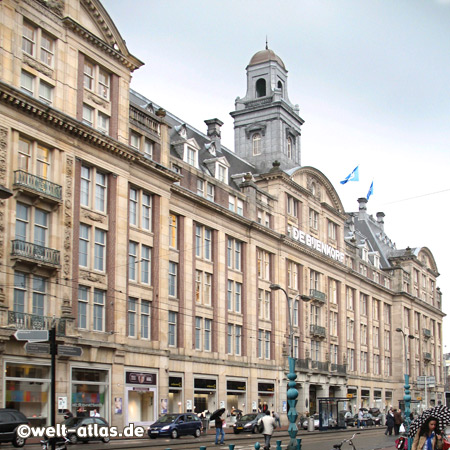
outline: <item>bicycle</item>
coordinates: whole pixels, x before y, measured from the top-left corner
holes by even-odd
[[[352,446],[352,450],[357,450],[353,442],[353,440],[357,434],[361,434],[359,432],[355,432],[352,437],[348,439],[343,440],[340,444],[335,444],[333,445],[333,449],[338,449],[340,450],[343,444],[347,442]]]

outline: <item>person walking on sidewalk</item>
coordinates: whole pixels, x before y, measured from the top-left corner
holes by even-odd
[[[392,435],[392,431],[394,427],[395,423],[394,420],[394,416],[391,408],[388,412],[386,416],[386,423],[387,429],[386,427],[385,435]]]
[[[401,409],[394,409],[394,431],[396,436],[400,435],[399,434],[400,425],[403,423],[403,419],[401,413]]]
[[[258,420],[258,426],[262,423],[264,428],[262,432],[265,438],[265,443],[264,450],[269,450],[270,448],[270,441],[273,433],[276,428],[276,423],[274,418],[270,415],[270,410],[266,410],[266,415]]]
[[[361,407],[358,413],[357,424],[357,428],[364,428],[364,413],[362,409]]]
[[[220,445],[224,444],[225,432],[224,434],[223,426],[223,422],[224,422],[221,416],[217,416],[215,420],[216,436],[215,441],[215,445]],[[219,443],[219,438],[221,438],[220,442]]]
[[[277,412],[273,411],[272,412],[272,416],[275,420],[275,422],[277,426],[277,427],[281,427],[281,423],[279,414]]]
[[[414,438],[411,450],[441,450],[443,446],[443,442],[441,432],[438,425],[438,420],[433,417],[429,417],[417,432]]]

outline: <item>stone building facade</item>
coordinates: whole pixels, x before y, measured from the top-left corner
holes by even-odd
[[[100,2],[96,0],[5,0],[0,3],[1,30],[0,99],[0,184],[11,190],[14,196],[0,201],[0,294],[1,406],[21,409],[35,425],[49,423],[50,365],[49,355],[30,353],[13,335],[19,329],[56,328],[58,343],[81,347],[82,356],[57,357],[56,392],[68,409],[97,409],[112,425],[149,424],[163,412],[235,407],[249,413],[266,402],[270,409],[285,412],[287,355],[289,342],[289,303],[292,314],[293,350],[297,363],[299,394],[298,412],[318,412],[321,398],[341,398],[346,409],[362,406],[384,408],[403,399],[404,351],[400,329],[416,338],[409,341],[407,356],[414,400],[424,396],[415,381],[419,375],[435,376],[436,384],[427,394],[431,405],[443,401],[442,340],[442,299],[436,280],[439,275],[432,253],[427,248],[397,249],[384,231],[384,214],[368,215],[366,199],[360,199],[357,212],[346,213],[333,185],[319,169],[301,166],[301,119],[288,98],[286,69],[282,60],[269,48],[255,54],[247,68],[248,91],[245,98],[236,100],[234,152],[220,144],[220,119],[206,120],[206,134],[197,130],[130,88],[131,73],[143,64],[129,50]],[[287,292],[271,289],[276,283]]]

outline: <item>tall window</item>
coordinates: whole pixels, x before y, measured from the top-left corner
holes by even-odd
[[[384,342],[385,346],[384,346],[386,351],[390,351],[391,349],[391,339],[390,332],[389,330],[385,330],[384,333]]]
[[[350,318],[347,318],[347,328],[346,326],[347,332],[347,341],[353,342],[354,340],[354,320]]]
[[[21,75],[20,86],[23,91],[32,96],[50,105],[53,101],[53,96],[54,86],[24,70],[22,70]]]
[[[261,134],[259,133],[254,133],[252,139],[252,146],[253,156],[256,156],[261,154]]]
[[[292,155],[293,146],[293,142],[291,137],[288,137],[287,140],[287,157],[288,159],[292,159],[293,153]]]
[[[241,313],[242,309],[242,284],[236,281],[228,280],[227,285],[227,298],[228,310],[238,313]]]
[[[338,334],[338,313],[333,311],[330,311],[330,335],[333,336],[337,336]]]
[[[210,319],[199,317],[195,317],[195,349],[202,351],[211,351],[211,340],[212,320]]]
[[[384,374],[386,377],[390,377],[392,375],[391,366],[391,358],[386,356],[385,355],[384,362]]]
[[[287,214],[294,217],[298,217],[298,200],[293,197],[289,195],[287,195]]]
[[[96,64],[86,59],[84,63],[84,88],[94,92],[101,97],[109,101],[110,93],[110,80],[111,76],[107,71]]]
[[[367,325],[365,324],[361,324],[360,329],[360,334],[361,344],[363,345],[367,345]]]
[[[233,238],[228,237],[227,242],[227,264],[228,268],[233,269],[237,271],[242,271],[242,242],[237,240]]]
[[[137,298],[129,297],[128,302],[128,336],[133,337],[137,337],[137,314],[138,300]]]
[[[385,324],[390,324],[391,322],[391,305],[385,304],[384,305],[384,320]]]
[[[49,213],[43,210],[27,205],[18,202],[16,205],[16,216],[15,239],[30,242],[43,247],[47,246],[49,232],[48,231]]]
[[[98,289],[94,289],[93,310],[93,331],[105,331],[105,304],[106,292]]]
[[[320,342],[315,340],[311,340],[310,347],[310,354],[312,361],[316,361],[316,362],[320,361]]]
[[[312,209],[310,209],[309,212],[309,224],[310,228],[315,229],[313,230],[318,230],[318,226],[319,216],[318,212]]]
[[[330,344],[330,362],[333,364],[337,365],[338,363],[338,347],[339,349],[338,345],[332,344]]]
[[[270,353],[270,348],[271,332],[269,331],[265,331],[264,334],[264,356],[266,360],[269,360],[271,356]]]
[[[48,66],[53,66],[54,55],[55,39],[41,29],[24,20],[22,32],[22,48],[23,52],[37,59],[41,62]]]
[[[51,173],[51,162],[52,152],[45,146],[37,142],[26,139],[22,137],[19,137],[18,146],[18,169],[28,173],[34,174],[42,178],[47,179]]]
[[[204,226],[197,224],[195,230],[195,240],[196,244],[195,251],[197,257],[210,261],[212,256],[212,230]]]
[[[310,308],[310,321],[311,325],[315,325],[319,326],[321,325],[320,314],[320,307],[316,305],[311,305]]]
[[[354,360],[355,351],[354,349],[348,348],[347,351],[347,367],[349,371],[353,372],[355,369],[355,358]]]
[[[228,209],[233,212],[237,213],[239,215],[243,216],[243,210],[244,206],[243,205],[243,200],[239,199],[232,195],[229,195],[229,205]]]
[[[298,265],[294,262],[288,260],[287,262],[288,280],[288,287],[294,289],[298,289]]]
[[[346,297],[347,309],[350,310],[354,310],[354,291],[352,288],[348,287],[346,287]]]
[[[89,300],[90,288],[85,286],[78,286],[78,328],[85,329],[90,329],[89,322]]]
[[[380,327],[374,326],[373,329],[372,343],[374,348],[379,348],[380,337],[379,328]]]
[[[93,233],[94,240],[92,244],[90,240],[91,238],[92,227],[85,224],[80,224],[79,247],[79,265],[83,267],[90,268],[104,272],[106,268],[106,231],[97,228],[93,228],[94,234]],[[91,255],[93,255],[93,260],[91,259]],[[90,246],[93,245],[93,248]]]
[[[372,302],[373,318],[373,320],[379,320],[380,317],[379,316],[380,303],[379,301],[374,299]]]
[[[360,294],[360,314],[365,316],[367,315],[368,301],[368,295],[361,293]]]
[[[374,354],[373,357],[373,371],[374,375],[379,375],[380,373],[380,355],[376,354]]]
[[[177,233],[178,223],[178,216],[174,215],[175,214],[170,214],[169,219],[169,246],[172,248],[177,249],[178,247],[178,237]]]
[[[106,212],[107,180],[107,176],[95,168],[82,165],[81,169],[80,192],[80,201],[81,205],[95,210],[104,213]]]
[[[138,282],[144,284],[151,284],[151,248],[145,245],[131,241],[129,243],[129,280]]]
[[[329,299],[330,303],[335,304],[337,303],[337,281],[333,279],[330,278],[329,281]]]
[[[242,326],[232,324],[228,324],[227,329],[227,353],[229,354],[242,355]]]
[[[257,249],[257,259],[258,273],[258,277],[265,280],[270,280],[270,253],[260,249]]]
[[[320,273],[311,269],[310,272],[310,288],[311,290],[320,291]]]
[[[336,240],[337,238],[337,225],[333,222],[329,221],[328,224],[328,238],[332,240]]]
[[[169,296],[172,297],[177,297],[178,292],[177,290],[178,288],[177,284],[178,270],[178,264],[173,262],[169,262]]]
[[[169,311],[168,320],[168,345],[171,347],[176,347],[177,345],[177,318],[178,314],[177,312]]]
[[[46,279],[38,276],[16,271],[14,274],[14,291],[13,308],[16,313],[25,313],[40,316],[44,316],[47,312],[47,286]]]
[[[367,352],[361,352],[361,373],[366,373],[368,372],[367,357],[368,357]]]
[[[203,304],[209,306],[211,305],[212,289],[212,274],[202,271],[196,270],[196,303]]]

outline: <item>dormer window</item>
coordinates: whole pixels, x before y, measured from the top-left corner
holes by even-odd
[[[283,97],[283,83],[279,80],[277,84],[277,87],[280,91],[281,89],[281,94]]]
[[[256,85],[256,97],[258,98],[266,96],[266,80],[262,78],[261,78],[257,80]]]
[[[217,163],[216,174],[217,174],[216,178],[220,181],[227,184],[228,180],[228,169],[224,165]]]
[[[190,165],[194,167],[198,167],[198,154],[197,150],[191,147],[186,145],[185,148],[185,154],[184,161],[188,163]]]
[[[252,142],[253,156],[260,155],[261,153],[261,134],[259,133],[255,133],[252,138]]]
[[[216,147],[214,143],[210,143],[205,145],[206,149],[208,150],[211,155],[216,156]]]

